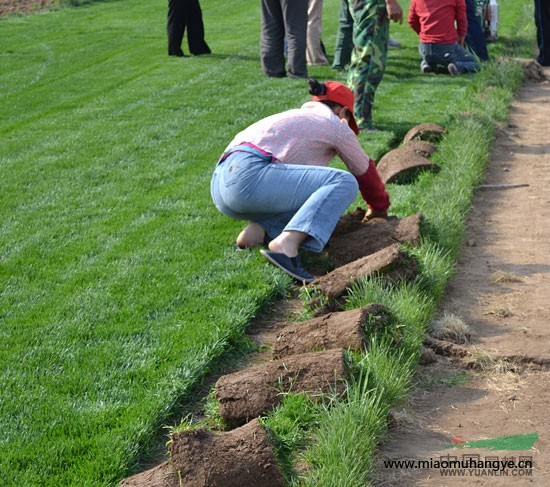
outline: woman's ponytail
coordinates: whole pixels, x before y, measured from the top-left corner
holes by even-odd
[[[321,96],[326,95],[327,91],[327,88],[325,84],[320,82],[315,79],[310,79],[308,80],[309,86],[309,93],[313,96]]]

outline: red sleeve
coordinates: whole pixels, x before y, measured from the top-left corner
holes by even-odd
[[[418,34],[420,33],[420,24],[418,15],[416,11],[416,8],[415,1],[413,0],[410,6],[410,8],[408,16],[408,23],[413,30]]]
[[[364,200],[371,209],[378,211],[386,211],[390,205],[390,200],[388,194],[372,159],[370,159],[368,169],[361,176],[355,176],[359,185],[359,189]]]
[[[464,0],[458,0],[457,5],[456,17],[457,29],[457,33],[459,38],[466,37],[468,25],[467,20],[466,5]]]

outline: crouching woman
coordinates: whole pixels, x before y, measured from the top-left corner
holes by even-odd
[[[373,162],[362,148],[357,138],[359,131],[353,114],[354,96],[350,89],[341,83],[333,81],[323,83],[309,80],[311,99],[300,107],[269,116],[253,124],[236,135],[219,160],[211,180],[211,195],[218,210],[229,217],[250,222],[238,236],[235,242],[239,248],[250,248],[266,243],[269,249],[259,251],[267,260],[297,280],[308,283],[315,277],[303,268],[299,255],[300,248],[320,253],[327,243],[340,217],[360,192],[368,207],[367,217],[386,216],[390,204],[389,197]],[[343,161],[348,171],[326,166],[336,155]]]

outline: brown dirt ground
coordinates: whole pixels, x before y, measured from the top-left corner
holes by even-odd
[[[55,3],[56,0],[0,0],[0,17],[11,14],[16,13],[29,13],[35,11],[42,10]]]
[[[465,244],[457,265],[457,274],[450,282],[440,308],[441,313],[457,315],[469,326],[474,335],[468,347],[479,369],[473,370],[463,360],[438,356],[436,363],[421,367],[408,402],[392,416],[396,425],[390,432],[379,453],[379,463],[373,486],[425,486],[486,485],[492,486],[525,485],[550,486],[550,421],[548,413],[550,401],[550,369],[500,361],[480,367],[482,357],[493,356],[530,355],[541,359],[542,363],[550,358],[550,116],[550,82],[526,83],[513,104],[508,123],[499,130],[486,176],[486,188],[477,190],[468,223]],[[480,459],[532,457],[533,469],[530,477],[508,470],[508,476],[490,476],[488,471],[469,476],[452,478],[442,475],[438,469],[384,468],[383,460],[438,460],[449,453],[461,460],[463,454],[480,454]],[[539,439],[529,451],[493,451],[485,449],[447,449],[455,437],[460,436],[467,441],[472,441],[538,432]],[[505,189],[497,185],[521,185]],[[546,76],[550,77],[550,69],[545,69]]]

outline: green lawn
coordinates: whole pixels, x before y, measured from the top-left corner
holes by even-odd
[[[166,1],[118,0],[0,21],[0,298],[0,484],[9,486],[112,485],[130,472],[171,415],[175,416],[203,377],[241,343],[247,323],[293,283],[254,252],[234,253],[232,243],[242,225],[219,214],[209,199],[209,178],[218,156],[237,131],[266,114],[297,106],[308,99],[304,80],[264,78],[258,56],[260,14],[258,2],[250,0],[201,1],[212,56],[177,59],[166,56]],[[504,119],[510,98],[518,82],[518,71],[508,63],[493,65],[477,77],[422,76],[418,70],[417,36],[405,25],[392,25],[392,33],[405,47],[390,52],[388,69],[377,96],[375,119],[381,132],[360,135],[366,151],[376,159],[399,142],[409,127],[429,120],[452,128],[438,158],[464,161],[442,177],[428,176],[407,187],[390,186],[394,214],[405,215],[420,209],[428,214],[434,254],[456,253],[471,190],[482,173],[483,163],[462,134],[478,135],[481,155],[488,153],[494,122]],[[501,0],[501,40],[490,48],[494,57],[517,53],[530,56],[534,42],[530,1]],[[324,40],[330,55],[334,43],[338,2],[324,2]],[[309,73],[321,79],[345,79],[327,67],[315,67]],[[447,184],[455,177],[466,182],[452,189]],[[425,250],[421,257],[426,265],[431,254]]]

